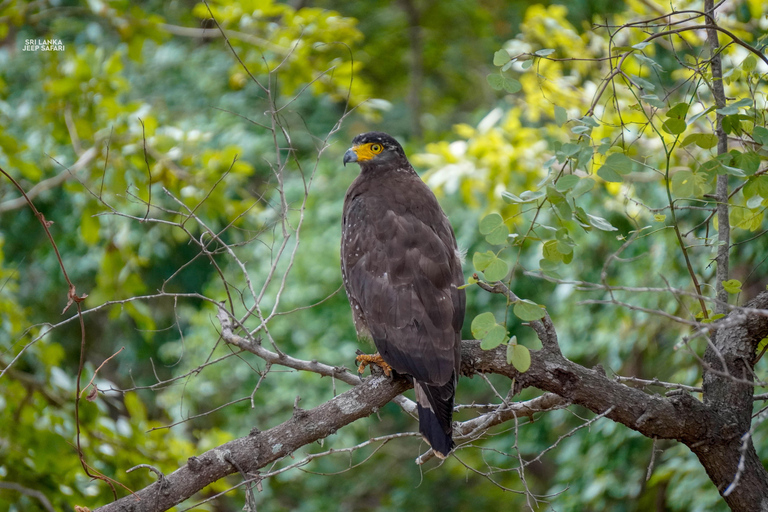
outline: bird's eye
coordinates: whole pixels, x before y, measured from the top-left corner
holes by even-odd
[[[370,146],[371,153],[377,154],[379,153],[383,150],[383,146],[381,144],[375,143]]]

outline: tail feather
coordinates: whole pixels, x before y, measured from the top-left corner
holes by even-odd
[[[438,457],[445,459],[455,445],[452,438],[452,419],[455,391],[455,374],[444,386],[431,386],[416,380],[415,386],[419,419],[419,431],[433,449]]]

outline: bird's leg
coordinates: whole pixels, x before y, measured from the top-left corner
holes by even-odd
[[[359,353],[356,357],[356,362],[359,363],[358,373],[362,374],[366,365],[375,365],[380,367],[384,371],[385,376],[390,377],[392,374],[392,367],[383,360],[379,353],[371,355]]]

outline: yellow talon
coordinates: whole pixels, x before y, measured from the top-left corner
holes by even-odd
[[[378,353],[373,355],[361,354],[357,355],[356,360],[359,364],[358,373],[362,374],[366,365],[374,365],[379,366],[387,377],[391,376],[392,372],[392,367],[384,361],[382,357]]]

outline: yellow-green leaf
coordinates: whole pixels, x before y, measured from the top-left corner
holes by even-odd
[[[543,306],[539,305],[532,301],[523,298],[516,303],[513,309],[514,314],[523,321],[534,321],[544,317],[545,313]]]
[[[515,369],[521,373],[525,372],[530,368],[531,362],[530,350],[525,346],[509,342],[507,349],[507,362],[515,367]]]
[[[496,347],[502,343],[507,340],[507,333],[505,327],[497,324],[498,325],[493,326],[487,334],[482,340],[480,345],[481,349],[486,350],[490,350]]]
[[[485,277],[487,281],[492,282],[499,281],[505,278],[509,271],[509,267],[506,261],[497,258],[491,262],[483,272]]]
[[[741,288],[742,284],[739,280],[735,279],[730,279],[722,283],[725,290],[730,294],[736,294],[741,292]]]
[[[485,312],[475,317],[472,322],[471,329],[472,334],[475,339],[483,339],[493,327],[497,325],[494,315],[490,312]]]
[[[503,218],[497,213],[491,213],[482,218],[479,224],[479,230],[481,234],[486,235],[490,233],[498,227],[503,224]]]

